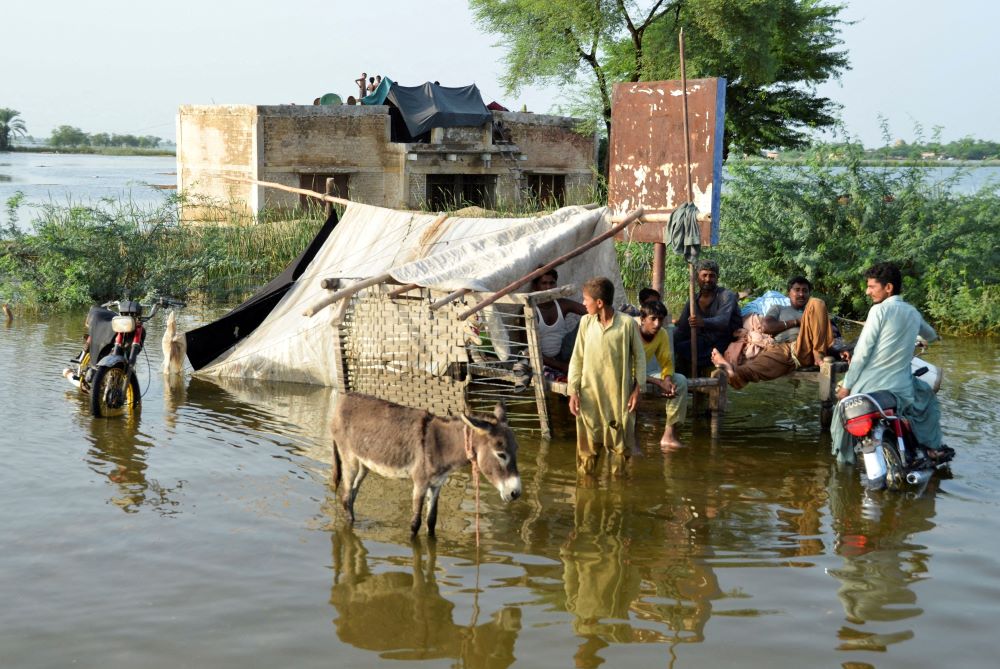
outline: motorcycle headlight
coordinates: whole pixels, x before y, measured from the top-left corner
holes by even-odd
[[[111,322],[113,330],[117,333],[130,333],[135,331],[135,319],[131,316],[124,315],[114,316]]]

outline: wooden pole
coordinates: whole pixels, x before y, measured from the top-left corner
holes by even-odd
[[[236,177],[222,175],[221,178],[230,181],[253,184],[285,191],[315,198],[327,202],[346,206],[353,203],[349,200],[320,193],[311,190],[293,187],[273,182],[266,182],[248,178]]]
[[[683,27],[679,30],[679,51],[681,72],[683,115],[683,122],[686,174],[687,196],[688,202],[693,202],[693,191],[691,171],[690,144],[690,138],[688,116],[688,96],[687,91],[685,53]],[[697,307],[695,291],[696,276],[693,261],[689,265],[689,316],[694,316]],[[691,326],[691,378],[698,378],[698,362],[697,327]]]
[[[335,292],[330,295],[323,298],[306,309],[302,314],[310,318],[323,308],[344,298],[349,297],[363,289],[374,285],[388,281],[392,276],[388,273],[384,273],[358,282]]]
[[[655,242],[653,249],[653,261],[652,280],[651,287],[662,295],[664,288],[665,256],[666,258],[666,244],[661,242]]]
[[[435,311],[457,299],[471,292],[471,289],[463,288],[464,289],[459,289],[450,293],[444,297],[436,301],[430,305],[430,310]]]
[[[625,217],[622,221],[605,232],[590,240],[584,244],[513,282],[477,304],[458,315],[459,320],[466,319],[532,280],[543,275],[552,269],[581,254],[613,236],[633,222],[641,217],[644,211],[641,206]]]
[[[419,287],[419,284],[414,283],[410,283],[402,286],[391,291],[387,293],[387,297],[391,298],[395,298],[401,295],[414,289]]]

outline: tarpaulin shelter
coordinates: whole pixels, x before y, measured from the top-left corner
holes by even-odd
[[[606,232],[612,226],[606,208],[567,207],[545,216],[530,218],[469,218],[393,210],[352,203],[334,228],[329,221],[311,247],[265,290],[218,321],[188,333],[189,359],[200,374],[319,384],[374,394],[402,403],[433,408],[442,413],[456,412],[474,404],[469,392],[479,379],[504,377],[501,390],[486,391],[482,402],[494,401],[498,393],[520,394],[527,384],[509,383],[511,366],[520,360],[540,377],[541,361],[530,359],[534,312],[530,302],[516,296],[485,310],[481,318],[459,319],[464,308]],[[592,276],[607,275],[616,286],[616,303],[625,296],[613,243],[610,239],[559,266],[559,294],[580,297],[579,286]],[[311,317],[304,312],[331,293],[320,284],[325,279],[340,287],[382,275],[388,283],[369,287]],[[467,305],[457,301],[435,309],[442,296],[462,293]],[[536,404],[541,379],[523,400]],[[524,330],[526,338],[516,343],[508,328]],[[391,295],[401,285],[415,287],[410,293]],[[209,351],[205,341],[216,342],[215,356]]]
[[[484,103],[478,88],[474,84],[462,87],[447,87],[428,82],[418,86],[402,86],[396,83],[391,86],[385,100],[398,110],[410,136],[415,138],[427,133],[433,128],[464,127],[478,127],[492,120],[492,115]]]

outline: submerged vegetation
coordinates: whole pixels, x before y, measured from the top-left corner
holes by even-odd
[[[959,333],[1000,333],[1000,190],[994,185],[969,196],[955,193],[950,182],[932,183],[922,168],[873,168],[864,164],[864,150],[858,145],[830,164],[828,152],[817,146],[799,167],[730,159],[722,209],[721,244],[703,252],[721,263],[723,285],[757,294],[768,289],[783,290],[786,278],[802,272],[811,278],[836,315],[863,320],[868,308],[861,273],[879,259],[896,261],[904,270],[904,297],[920,309],[941,331]],[[180,223],[181,196],[170,195],[160,207],[143,208],[110,199],[91,206],[44,205],[32,213],[31,226],[17,226],[18,219],[29,212],[17,195],[7,203],[9,223],[0,230],[0,301],[15,301],[30,307],[81,306],[121,297],[127,290],[132,297],[161,294],[232,303],[271,279],[305,248],[325,219],[322,209],[251,217],[224,203],[210,217],[219,223]],[[617,244],[626,288],[634,291],[650,283],[652,245],[636,243]],[[668,253],[665,277],[666,299],[675,314],[686,299],[688,271],[683,259]],[[504,215],[528,215],[521,207]],[[207,203],[194,203],[204,212]]]

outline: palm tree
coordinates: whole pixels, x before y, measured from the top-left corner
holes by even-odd
[[[11,146],[10,142],[14,137],[26,135],[26,127],[24,121],[18,117],[20,112],[9,108],[0,108],[0,151],[4,151],[9,150]]]

